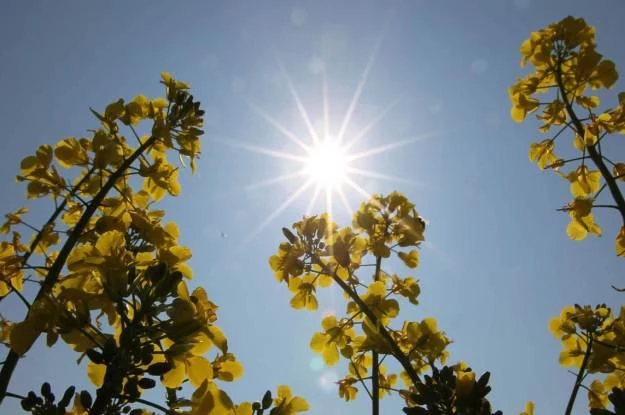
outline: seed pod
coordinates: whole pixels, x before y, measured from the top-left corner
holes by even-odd
[[[51,388],[49,383],[48,382],[44,382],[41,386],[41,394],[44,398],[50,395],[51,395]]]
[[[34,400],[30,399],[28,397],[20,401],[21,406],[25,411],[29,412],[34,408],[35,404]]]
[[[160,362],[152,364],[148,367],[147,372],[151,375],[156,376],[160,376],[167,372],[171,369],[171,365],[167,362]]]
[[[153,379],[143,377],[145,378],[140,379],[138,383],[139,386],[143,389],[149,389],[153,388],[156,384],[156,383]]]
[[[74,395],[75,391],[75,386],[71,386],[66,389],[66,390],[63,395],[62,399],[59,401],[58,406],[59,408],[64,410],[69,404],[71,400],[71,399]]]
[[[86,409],[90,409],[93,402],[92,398],[89,392],[85,390],[81,391],[79,396],[81,405]]]
[[[136,378],[129,378],[123,388],[125,394],[132,398],[136,398],[140,396],[140,393],[138,389],[138,386]]]
[[[270,391],[268,389],[264,395],[262,399],[262,407],[263,409],[267,409],[272,405],[273,401],[272,396]]]
[[[104,362],[103,355],[98,351],[94,349],[88,349],[86,352],[87,357],[94,363],[97,364],[101,364]]]
[[[298,242],[298,238],[287,228],[283,227],[282,230],[283,233],[290,243],[295,244]]]

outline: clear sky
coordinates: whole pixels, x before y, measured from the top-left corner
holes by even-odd
[[[612,255],[617,219],[607,214],[598,216],[607,236],[576,243],[566,239],[567,216],[555,210],[569,200],[568,185],[554,175],[541,172],[527,161],[528,144],[538,136],[535,122],[517,126],[509,117],[508,87],[521,72],[519,46],[529,33],[569,14],[583,17],[597,27],[599,50],[623,68],[625,55],[622,45],[625,2],[614,0],[592,2],[579,0],[389,1],[322,1],[134,2],[4,1],[0,15],[0,141],[0,211],[7,212],[22,205],[24,189],[14,183],[20,160],[40,144],[80,135],[97,124],[87,107],[100,108],[119,97],[160,95],[159,74],[163,69],[192,84],[193,93],[206,108],[206,132],[198,174],[182,174],[183,195],[164,204],[170,218],[180,225],[183,243],[193,249],[194,284],[201,284],[220,307],[219,322],[247,373],[239,382],[224,387],[236,401],[259,399],[264,390],[284,383],[311,402],[311,414],[353,414],[367,412],[368,399],[344,404],[329,383],[341,369],[315,367],[308,343],[324,312],[341,304],[341,293],[322,292],[319,313],[291,311],[288,290],[275,282],[267,261],[283,237],[280,230],[305,214],[314,191],[308,189],[283,210],[278,209],[305,181],[301,177],[270,184],[265,182],[301,168],[297,163],[248,150],[245,146],[297,154],[300,149],[253,108],[258,108],[309,143],[312,139],[289,90],[288,75],[316,129],[323,131],[323,76],[327,79],[330,133],[337,135],[360,82],[365,80],[346,131],[347,139],[362,130],[393,102],[391,110],[353,147],[358,152],[400,142],[405,145],[358,160],[358,167],[401,179],[396,181],[353,174],[352,178],[367,192],[404,191],[429,223],[417,276],[422,282],[421,305],[404,313],[407,319],[434,316],[453,341],[452,360],[466,360],[477,372],[491,371],[493,405],[510,415],[522,411],[526,400],[534,400],[538,414],[562,413],[574,378],[557,363],[560,346],[547,330],[548,319],[569,303],[620,305],[609,284],[623,286],[622,263]],[[85,376],[84,367],[76,367],[66,347],[61,345],[39,357],[34,352],[21,364],[10,389],[17,393],[51,379],[61,388]],[[348,225],[347,211],[338,199],[334,206],[336,221]],[[346,186],[347,202],[355,208],[364,196]],[[384,413],[399,413],[399,398],[384,403]],[[325,205],[320,197],[311,209],[319,213]],[[584,398],[576,412],[584,413]]]

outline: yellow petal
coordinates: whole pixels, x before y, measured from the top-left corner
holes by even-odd
[[[228,349],[227,341],[226,337],[220,328],[214,325],[212,325],[207,328],[207,335],[210,339],[222,352],[226,353]]]
[[[60,165],[65,168],[69,168],[75,165],[86,165],[89,160],[86,150],[82,146],[76,138],[70,137],[58,142],[54,149],[54,153]]]
[[[192,385],[197,387],[201,385],[205,379],[210,382],[213,378],[213,370],[212,366],[204,357],[198,356],[193,356],[193,357],[186,359],[187,372]]]
[[[292,395],[292,393],[290,389],[287,385],[279,385],[277,389],[277,396],[285,400],[289,399]]]
[[[19,355],[22,355],[27,352],[38,337],[40,333],[33,322],[29,320],[14,324],[10,334],[10,341],[11,349]]]
[[[415,268],[418,266],[419,262],[419,253],[417,250],[413,250],[408,253],[402,252],[398,253],[399,258],[404,262],[407,267],[411,268]]]
[[[176,388],[181,385],[185,378],[186,370],[184,361],[180,358],[174,358],[170,360],[170,364],[172,364],[172,368],[167,372],[163,375],[162,380],[163,385],[169,388]]]
[[[575,240],[579,241],[585,239],[588,233],[586,229],[575,220],[571,220],[568,225],[566,231],[569,238]]]
[[[218,378],[225,381],[232,381],[237,379],[243,375],[244,370],[243,366],[240,362],[236,361],[226,361],[221,364],[219,369]]]
[[[621,227],[619,233],[616,238],[615,242],[615,246],[616,252],[618,256],[625,256],[625,227]]]
[[[96,387],[100,387],[103,385],[106,372],[107,366],[103,364],[96,364],[90,361],[87,368],[87,373],[90,380]]]
[[[310,342],[310,346],[313,351],[317,353],[322,353],[325,347],[326,343],[326,336],[328,336],[323,333],[317,332],[313,334],[313,335]]]
[[[327,345],[323,351],[323,355],[322,355],[325,363],[330,366],[337,364],[339,360],[339,355],[338,348],[333,344],[329,345]]]
[[[307,401],[301,397],[297,396],[296,395],[289,403],[288,407],[290,411],[295,412],[301,412],[309,410],[309,405]]]
[[[117,254],[118,250],[119,251],[126,246],[126,241],[123,233],[119,231],[116,230],[103,233],[98,239],[95,246],[99,253],[106,256]]]

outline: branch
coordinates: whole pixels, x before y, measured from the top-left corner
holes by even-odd
[[[64,244],[58,256],[52,265],[35,298],[36,301],[49,292],[57,281],[61,271],[69,255],[94,214],[108,193],[113,187],[115,183],[138,157],[157,140],[157,136],[151,136],[127,159],[119,167],[108,179],[101,188],[97,195],[93,198]],[[0,405],[5,397],[9,383],[18,361],[19,355],[11,349],[6,359],[5,363],[0,371]],[[60,208],[55,211],[54,220],[60,213]],[[67,199],[65,199],[61,206],[65,205]],[[35,240],[32,245],[39,242]]]
[[[379,365],[380,365],[378,352],[373,350],[372,355],[372,415],[379,415],[380,386],[379,383]],[[377,255],[376,260],[376,264],[374,276],[374,281],[378,281],[381,265],[381,257]],[[379,321],[376,326],[379,330]]]
[[[352,359],[350,362],[358,379],[371,399],[373,399],[373,397],[362,377],[361,377],[357,368]]]
[[[95,169],[94,165],[78,183],[57,207],[53,213],[41,229],[45,229],[48,227],[53,226],[57,218],[64,210],[68,200],[74,196],[80,188],[88,179]],[[22,259],[22,264],[27,265],[28,261],[34,252],[43,236],[43,232],[39,231],[30,245],[29,250]],[[2,396],[0,393],[0,404],[2,401]],[[1,296],[0,301],[5,298]],[[14,288],[13,292],[17,292]],[[28,305],[28,301],[24,303]]]
[[[381,336],[385,339],[391,349],[393,355],[401,365],[415,385],[422,383],[417,373],[411,364],[409,358],[405,355],[384,326],[381,325],[377,317],[367,305],[362,300],[359,296],[352,291],[348,285],[323,263],[318,255],[314,254],[310,257],[314,263],[321,267],[326,274],[330,275],[333,279],[350,297],[358,306],[367,317],[379,328]]]
[[[168,415],[172,414],[172,415],[177,413],[174,411],[157,404],[140,398],[136,398],[132,401],[136,402],[152,407],[159,410]]]
[[[566,408],[565,415],[571,415],[577,394],[585,376],[586,367],[587,367],[592,350],[593,340],[592,334],[589,334],[589,337],[584,357],[580,368],[577,374],[576,381],[573,388]]]
[[[593,146],[587,146],[588,154],[601,173],[615,201],[619,211],[620,211],[624,227],[625,225],[625,199],[615,180],[604,162],[602,157],[598,152],[596,146],[592,145]],[[583,138],[585,130],[584,126],[573,109],[571,102],[566,94],[562,78],[561,66],[558,66],[554,71],[557,83],[559,88],[562,93],[562,98],[565,104],[566,110],[574,125],[576,133]]]

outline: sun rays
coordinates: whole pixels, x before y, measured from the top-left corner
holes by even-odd
[[[339,189],[343,183],[345,178],[349,173],[348,159],[345,151],[335,139],[331,137],[324,137],[324,140],[315,144],[310,150],[305,163],[305,173],[313,179],[316,184],[325,188]]]
[[[288,161],[294,166],[291,170],[246,186],[246,190],[254,190],[300,180],[301,184],[289,195],[275,198],[283,201],[247,236],[248,241],[268,225],[299,198],[308,199],[305,213],[309,216],[320,199],[324,201],[324,210],[332,217],[337,206],[346,210],[350,216],[354,211],[347,192],[356,193],[359,200],[371,197],[361,182],[364,179],[376,179],[414,185],[416,181],[387,174],[382,171],[379,163],[375,164],[375,170],[355,165],[356,162],[409,145],[433,135],[423,135],[405,139],[385,142],[377,146],[354,150],[364,137],[368,135],[389,113],[400,102],[399,98],[386,105],[361,128],[356,129],[352,122],[381,45],[382,35],[375,44],[341,120],[333,126],[331,122],[331,102],[326,69],[323,65],[319,73],[321,80],[320,91],[322,107],[319,111],[314,113],[314,119],[322,119],[322,126],[316,126],[312,121],[311,114],[301,98],[282,60],[276,55],[276,62],[294,104],[294,108],[301,119],[306,134],[299,135],[290,130],[287,125],[249,99],[245,100],[251,110],[273,127],[277,133],[290,142],[294,148],[289,151],[249,144],[233,140],[218,139],[219,142],[262,155]]]

